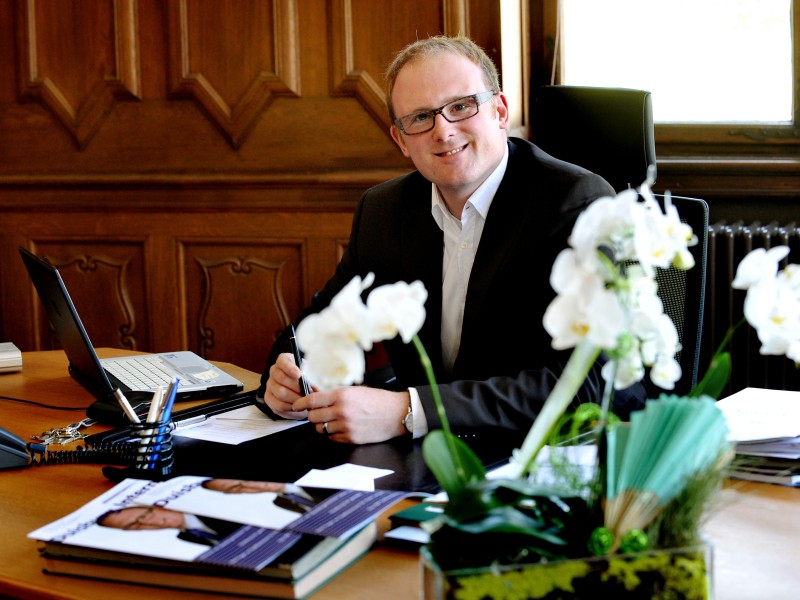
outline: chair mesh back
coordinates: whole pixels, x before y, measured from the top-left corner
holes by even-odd
[[[686,317],[687,275],[687,271],[672,267],[668,269],[658,269],[656,275],[656,281],[658,285],[658,294],[664,306],[664,311],[671,319],[676,327],[681,347],[684,348],[684,328]],[[682,350],[676,354],[676,360],[682,364]]]

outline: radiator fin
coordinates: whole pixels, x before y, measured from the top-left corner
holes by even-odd
[[[709,226],[708,241],[708,264],[704,327],[701,347],[700,376],[704,375],[714,352],[722,342],[728,329],[743,318],[743,307],[745,292],[731,287],[738,266],[743,257],[752,250],[758,248],[769,248],[781,245],[789,246],[791,254],[781,263],[780,269],[791,263],[800,264],[800,229],[794,223],[784,224],[772,223],[764,225],[756,222],[750,224],[718,222]],[[800,390],[800,371],[790,359],[778,356],[762,356],[759,351],[761,344],[754,329],[745,323],[737,329],[730,347],[733,371],[725,396],[747,387],[794,390]]]

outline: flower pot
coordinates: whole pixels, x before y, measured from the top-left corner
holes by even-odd
[[[706,543],[695,546],[638,553],[543,562],[494,568],[486,567],[448,571],[441,571],[425,545],[420,550],[421,578],[421,598],[428,600],[464,600],[583,599],[610,598],[636,599],[705,600],[713,597],[712,547]]]

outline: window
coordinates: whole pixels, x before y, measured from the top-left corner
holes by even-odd
[[[561,82],[567,84],[645,89],[652,93],[655,122],[723,122],[788,123],[792,122],[792,55],[791,0],[583,0],[562,0],[560,17],[561,53]]]

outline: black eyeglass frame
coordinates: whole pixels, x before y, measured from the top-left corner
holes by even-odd
[[[416,135],[428,132],[434,128],[436,115],[440,115],[448,122],[453,123],[469,119],[475,116],[479,113],[479,107],[484,103],[500,92],[492,89],[491,90],[469,95],[453,100],[443,105],[438,108],[426,111],[419,111],[402,116],[395,119],[394,124],[406,135]],[[452,120],[444,114],[444,109],[449,106],[466,100],[473,99],[476,103],[476,112],[466,117]],[[420,115],[428,115],[431,117],[430,122],[430,127],[424,130],[410,133],[403,127],[402,120]]]

